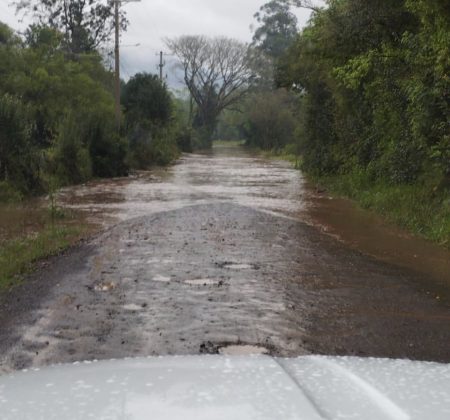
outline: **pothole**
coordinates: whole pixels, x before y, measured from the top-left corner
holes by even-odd
[[[208,285],[217,286],[222,286],[223,284],[223,280],[211,279],[196,279],[192,280],[187,280],[183,282],[187,284],[194,286],[210,286]]]
[[[223,355],[232,356],[240,356],[261,355],[265,355],[269,354],[269,350],[265,347],[250,345],[228,345],[230,346],[220,347],[219,350],[219,354]]]
[[[102,282],[104,283],[97,284],[94,288],[95,291],[102,292],[108,292],[113,290],[116,288],[116,284],[112,282]]]
[[[237,263],[233,264],[230,264],[226,266],[227,268],[235,270],[244,270],[253,269],[253,266],[249,264],[241,263]]]
[[[154,277],[153,276],[153,281],[158,282],[162,282],[167,283],[171,281],[171,278],[166,276],[158,275]]]
[[[259,270],[260,267],[256,264],[245,263],[235,262],[224,262],[222,263],[218,263],[217,265],[221,268],[227,268],[233,270]]]
[[[123,306],[123,309],[129,311],[139,311],[143,310],[143,309],[142,305],[130,304],[128,304]]]

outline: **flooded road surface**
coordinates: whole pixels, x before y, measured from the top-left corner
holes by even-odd
[[[145,355],[186,354],[250,351],[288,356],[312,353],[407,358],[450,362],[450,308],[448,297],[450,282],[450,255],[447,251],[403,234],[369,213],[359,210],[344,200],[334,200],[315,192],[295,170],[285,163],[253,157],[238,149],[218,148],[211,154],[186,156],[172,168],[145,173],[133,178],[93,183],[63,191],[60,201],[66,206],[85,212],[90,221],[105,228],[96,238],[59,258],[3,299],[0,309],[0,346],[2,370],[80,360]]]
[[[62,190],[61,201],[65,207],[87,211],[91,216],[91,220],[107,225],[141,216],[179,209],[189,206],[216,203],[229,203],[248,207],[277,215],[295,216],[299,210],[305,209],[306,204],[305,195],[310,193],[304,189],[304,181],[299,171],[292,170],[289,163],[271,161],[252,156],[237,148],[216,148],[211,154],[197,155],[186,155],[173,167],[140,174],[129,179],[122,179],[102,181],[84,186]]]

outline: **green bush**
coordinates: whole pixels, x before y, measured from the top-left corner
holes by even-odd
[[[209,127],[205,127],[200,125],[201,126],[195,127],[192,130],[191,142],[193,150],[206,150],[211,148],[212,143],[211,134],[211,130]]]
[[[169,164],[179,157],[179,150],[177,146],[176,142],[172,133],[167,132],[163,132],[153,139],[151,146],[152,146],[153,161],[158,165],[164,166]]]
[[[162,83],[157,76],[145,73],[139,73],[130,79],[124,88],[122,98],[125,110],[126,131],[129,142],[128,164],[134,169],[146,169],[154,165],[167,165],[179,155],[179,150],[177,146],[177,139],[186,148],[190,147],[190,138],[189,133],[182,133],[177,127],[178,122],[174,117],[177,111],[166,85]],[[178,130],[180,135],[176,134]]]
[[[293,89],[301,95],[298,111],[300,127],[297,131],[299,151],[303,159],[303,169],[310,174],[321,179],[334,190],[359,201],[363,206],[375,209],[401,225],[435,240],[448,244],[450,217],[447,201],[450,191],[450,80],[448,70],[450,66],[450,9],[446,0],[373,0],[329,0],[326,7],[316,11],[291,48],[279,62],[276,76],[278,85]]]
[[[179,129],[178,130],[176,136],[176,143],[179,149],[183,152],[188,153],[192,153],[193,149],[193,137],[192,128],[185,126]]]
[[[37,154],[35,149],[32,144],[30,135],[31,127],[28,109],[24,106],[20,100],[8,94],[0,96],[0,180],[7,183],[3,185],[9,185],[8,189],[10,188],[18,190],[21,193],[28,193],[37,183],[38,174],[36,168]]]
[[[18,191],[14,185],[7,181],[0,181],[0,203],[9,203],[18,202],[22,200],[23,198],[23,194]]]
[[[128,174],[128,167],[125,161],[128,153],[128,144],[127,140],[119,135],[116,128],[112,113],[104,115],[94,113],[88,118],[83,131],[83,139],[89,150],[90,157],[92,161],[92,172],[95,177],[111,177],[124,176]]]
[[[152,134],[145,130],[141,130],[135,131],[130,144],[130,149],[128,161],[130,167],[137,169],[144,170],[148,169],[154,165],[159,165],[161,166],[169,164],[179,156],[179,151],[176,140],[175,134],[169,130],[165,129],[158,130],[155,130],[155,134]]]
[[[369,167],[372,179],[399,185],[416,183],[432,163],[450,183],[449,117],[450,113],[448,69],[450,65],[450,12],[446,1],[406,0],[398,1],[378,0],[369,2],[362,0],[331,0],[327,7],[315,12],[309,24],[279,63],[277,77],[279,85],[297,89],[303,97],[299,111],[302,126],[300,143],[306,171],[316,175],[341,174],[352,171],[356,166]]]
[[[293,142],[296,123],[292,110],[293,97],[287,91],[283,90],[278,90],[273,92],[259,93],[250,98],[250,102],[246,107],[243,126],[244,136],[248,146],[258,147],[264,150],[280,150],[288,144]]]
[[[82,122],[73,115],[69,113],[61,123],[59,129],[59,133],[54,146],[50,151],[49,155],[49,172],[56,176],[62,185],[66,185],[74,183],[83,183],[90,179],[92,175],[92,161],[87,147],[83,142],[83,131],[81,128]]]

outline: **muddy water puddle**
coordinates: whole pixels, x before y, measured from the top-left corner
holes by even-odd
[[[412,235],[387,222],[372,212],[359,208],[349,200],[336,198],[331,199],[325,195],[317,194],[310,197],[308,208],[308,215],[316,226],[326,233],[333,236],[347,245],[365,254],[371,255],[383,261],[409,269],[420,274],[425,281],[424,288],[431,289],[436,286],[450,290],[450,251],[423,239]],[[450,292],[446,291],[448,297],[450,297]],[[428,284],[429,279],[434,280]]]
[[[425,283],[432,278],[439,286],[450,288],[450,251],[434,245],[424,240],[411,236],[387,223],[372,213],[361,209],[348,200],[334,199],[319,193],[307,182],[299,171],[295,170],[286,162],[265,159],[251,154],[242,149],[221,147],[208,154],[198,154],[186,155],[170,168],[139,173],[127,179],[117,179],[92,182],[82,186],[64,189],[58,199],[66,207],[82,211],[91,223],[100,224],[105,227],[134,218],[201,204],[230,203],[252,208],[271,214],[295,219],[314,226],[350,247],[381,260],[410,269],[422,275]],[[249,263],[232,263],[227,267],[231,270],[244,270],[255,269]],[[206,229],[215,225],[215,219],[205,221],[198,229]],[[283,239],[279,238],[272,246],[284,246]],[[154,281],[169,281],[155,277]]]

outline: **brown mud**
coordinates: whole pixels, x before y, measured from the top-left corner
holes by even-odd
[[[24,283],[0,298],[0,371],[64,362],[151,355],[217,353],[237,345],[246,351],[253,346],[276,355],[293,356],[312,353],[404,358],[450,362],[450,322],[448,252],[389,227],[373,215],[359,210],[345,201],[332,200],[310,188],[300,174],[284,163],[264,160],[235,150],[217,149],[211,154],[186,156],[174,167],[126,179],[98,182],[63,191],[60,199],[65,206],[84,212],[91,223],[101,223],[105,230],[89,242],[51,260]]]

